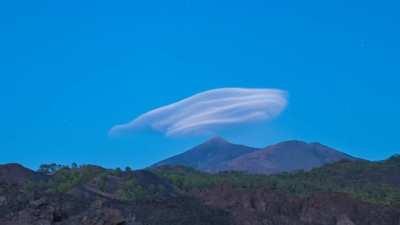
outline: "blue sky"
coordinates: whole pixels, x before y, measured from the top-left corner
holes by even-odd
[[[17,162],[33,168],[42,163],[53,162],[68,164],[73,162],[98,164],[108,167],[125,166],[142,167],[184,150],[207,139],[205,135],[186,137],[167,138],[162,134],[146,131],[119,138],[109,138],[106,133],[113,125],[126,122],[147,111],[209,89],[225,87],[278,88],[289,92],[289,106],[280,117],[272,121],[238,127],[222,131],[220,135],[234,142],[256,146],[262,146],[289,139],[316,141],[332,146],[351,154],[373,160],[381,159],[400,152],[399,131],[400,99],[400,18],[398,1],[211,1],[17,1],[0,2],[0,98],[1,104],[0,163]]]

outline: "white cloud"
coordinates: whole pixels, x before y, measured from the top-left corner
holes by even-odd
[[[110,135],[124,134],[148,127],[154,130],[165,133],[168,136],[179,136],[188,134],[212,132],[219,128],[229,125],[269,120],[277,116],[286,108],[287,102],[287,95],[285,91],[274,89],[227,88],[220,88],[199,93],[177,102],[152,110],[141,115],[129,123],[114,126],[110,131]]]

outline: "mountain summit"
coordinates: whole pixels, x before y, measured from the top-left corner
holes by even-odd
[[[283,142],[260,149],[231,143],[220,137],[215,137],[181,154],[172,157],[155,164],[154,166],[173,165],[181,165],[190,167],[207,172],[232,171],[241,171],[253,173],[273,174],[283,172],[287,172],[299,170],[308,170],[342,160],[357,160],[356,158],[319,143],[308,143],[296,140]]]
[[[287,141],[272,145],[261,150],[235,158],[228,163],[225,170],[244,171],[252,173],[259,173],[270,174],[300,170],[308,170],[328,164],[343,160],[356,160],[356,158],[319,143],[308,143],[300,141]]]
[[[227,163],[234,159],[246,154],[259,150],[255,148],[249,147],[243,145],[233,144],[220,137],[215,137],[183,153],[164,160],[153,165],[155,167],[166,165],[181,165],[191,167],[200,170],[210,172],[215,172],[223,170],[227,165]]]

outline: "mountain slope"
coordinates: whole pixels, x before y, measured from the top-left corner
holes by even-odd
[[[308,170],[342,160],[357,160],[356,158],[326,146],[316,143],[307,143],[300,141],[289,141],[283,142],[261,149],[253,148],[241,145],[232,144],[221,138],[214,138],[189,150],[181,154],[172,157],[155,164],[153,167],[168,165],[172,166],[179,165],[190,167],[199,170],[209,172],[232,171],[243,171],[251,173],[259,173],[270,174],[300,170]]]
[[[363,160],[349,161],[340,161],[304,172],[305,171],[299,171],[291,173],[282,173],[273,175],[255,174],[251,174],[240,172],[228,172],[212,174],[178,166],[172,167],[161,167],[153,169],[156,174],[169,180],[182,190],[190,192],[212,188],[226,186],[230,186],[235,188],[251,190],[261,188],[267,189],[267,192],[275,191],[301,197],[308,197],[317,193],[344,193],[349,195],[356,199],[374,204],[379,204],[400,207],[400,155],[395,155],[386,160],[376,162]]]
[[[299,170],[308,170],[342,160],[356,160],[356,158],[318,143],[307,143],[300,141],[287,141],[270,146],[262,150],[237,157],[229,162],[225,168],[225,170],[243,171],[254,173],[260,173],[269,174]]]
[[[15,184],[22,184],[27,182],[33,179],[44,179],[44,177],[40,174],[38,174],[33,171],[18,164],[12,163],[8,164],[6,164],[0,165],[0,183]]]
[[[0,177],[0,225],[7,225],[140,225],[184,225],[188,224],[199,225],[228,225],[232,224],[228,213],[219,209],[214,209],[205,205],[195,198],[176,193],[175,188],[165,179],[149,171],[130,171],[112,170],[91,166],[81,166],[77,168],[64,167],[52,174],[45,176],[49,179],[39,180],[34,178],[43,174],[31,171],[29,176],[24,176],[24,182],[8,182],[10,177],[20,175],[14,171],[26,170],[21,166],[13,163],[10,170],[10,165],[0,166],[1,171],[6,176]]]
[[[373,162],[360,160],[354,161],[342,161],[334,163],[306,172],[285,173],[276,175],[259,175],[236,172],[229,172],[214,174],[205,173],[182,167],[165,167],[153,169],[157,174],[168,179],[182,190],[195,196],[206,204],[214,208],[227,209],[231,214],[236,224],[267,225],[355,225],[359,224],[384,225],[400,225],[400,191],[398,182],[400,167],[400,156],[394,156],[387,160],[379,162]]]
[[[168,166],[136,171],[104,169],[96,166],[63,167],[54,173],[45,175],[46,179],[40,180],[34,177],[43,175],[16,164],[0,166],[4,176],[0,180],[0,225],[7,225],[122,225],[244,225],[348,225],[359,224],[400,225],[400,185],[399,181],[400,163],[400,156],[394,156],[381,162],[360,161],[343,161],[331,164],[306,172],[287,173],[276,175],[258,175],[239,172],[207,173],[180,166]],[[29,176],[24,176],[24,182],[8,182],[11,177],[20,175],[15,171],[21,171]]]
[[[230,143],[223,139],[219,137],[215,137],[206,142],[195,147],[181,154],[172,157],[157,163],[152,166],[155,167],[166,165],[180,165],[194,168],[200,170],[210,172],[214,172],[219,171],[224,169],[229,161],[238,157],[242,155],[254,152],[258,149],[241,145],[234,144]]]

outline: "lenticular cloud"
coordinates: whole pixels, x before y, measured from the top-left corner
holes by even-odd
[[[225,88],[215,89],[199,93],[177,102],[152,110],[141,115],[129,123],[114,126],[110,131],[110,135],[124,134],[142,129],[146,127],[164,133],[168,136],[180,136],[188,134],[193,134],[213,132],[217,129],[230,125],[269,120],[279,115],[285,108],[287,104],[287,95],[285,91],[274,89]]]

